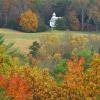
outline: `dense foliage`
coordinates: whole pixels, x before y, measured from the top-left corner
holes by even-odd
[[[38,14],[39,20],[41,17],[42,22],[40,23],[39,21],[39,31],[42,31],[47,29],[47,26],[49,26],[49,22],[53,12],[56,12],[57,16],[64,17],[66,17],[69,22],[69,29],[74,30],[78,30],[95,31],[99,31],[100,29],[100,1],[98,0],[0,0],[0,27],[7,27],[16,29],[20,30],[20,28],[18,24],[20,17],[23,13],[30,9],[33,11],[37,12]],[[29,19],[30,18],[26,19],[29,20]],[[26,26],[28,24],[27,22]],[[43,25],[43,27],[41,26]],[[41,28],[42,27],[42,30]]]
[[[53,77],[49,74],[48,70],[39,68],[37,67],[32,68],[27,66],[21,67],[16,67],[18,68],[11,70],[7,70],[9,71],[8,78],[4,75],[2,74],[1,73],[0,80],[1,78],[0,85],[1,87],[5,88],[5,97],[8,96],[15,100],[27,100],[25,99],[32,100],[33,97],[33,100],[42,99],[53,99],[57,100],[58,98],[65,99],[67,98],[69,100],[70,98],[75,100],[84,98],[88,99],[86,98],[96,99],[97,95],[99,95],[100,91],[100,85],[99,87],[100,81],[100,72],[99,74],[100,68],[100,55],[96,54],[93,57],[90,68],[84,72],[84,67],[83,65],[85,61],[86,60],[82,57],[78,60],[77,58],[73,58],[73,60],[68,60],[67,63],[66,67],[68,68],[68,72],[66,74],[60,73],[58,74],[63,78],[63,82],[58,85],[57,85],[56,81],[54,81]],[[0,66],[0,70],[2,66]],[[3,64],[0,63],[0,64],[1,65]],[[15,64],[14,66],[16,66]],[[5,76],[5,79],[4,77]]]
[[[16,58],[16,54],[15,56],[11,56],[9,53],[8,55],[6,50],[4,50],[5,45],[1,43],[0,48],[0,58],[0,98],[6,100],[59,100],[57,99],[64,100],[71,100],[69,99],[76,100],[85,100],[89,99],[98,100],[98,99],[100,96],[100,54],[98,53],[93,52],[91,55],[91,52],[89,50],[84,51],[84,50],[77,55],[76,51],[74,50],[71,57],[63,60],[63,58],[60,59],[62,59],[60,63],[59,59],[56,63],[58,62],[58,65],[50,71],[49,69],[45,68],[41,68],[37,67],[34,65],[30,67],[29,65],[21,65]],[[54,38],[52,35],[52,38],[48,37],[51,40],[47,43],[53,43]],[[54,58],[58,59],[56,58],[60,55],[56,54],[55,53]],[[87,57],[91,57],[91,60],[88,61]],[[84,64],[88,62],[88,64],[86,65]],[[87,66],[89,68],[84,68]],[[85,53],[85,52],[89,52],[90,53]],[[55,59],[52,60],[56,61]],[[34,44],[33,48],[35,46]],[[53,41],[52,39],[53,37]]]
[[[35,32],[37,30],[38,26],[38,20],[37,15],[30,10],[27,11],[21,14],[20,18],[19,25],[22,26],[23,30],[27,31],[28,32]]]
[[[39,43],[36,41],[32,43],[34,44],[31,46],[30,47],[30,51],[31,49],[30,54],[32,54],[33,57],[36,57],[38,55],[38,51],[40,47]]]
[[[56,20],[55,27],[55,29],[60,30],[66,30],[67,28],[67,22],[65,18],[58,18],[60,19]]]

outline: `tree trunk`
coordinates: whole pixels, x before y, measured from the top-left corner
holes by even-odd
[[[84,9],[82,9],[81,16],[81,29],[83,32],[84,28]]]
[[[8,16],[6,14],[5,19],[5,26],[9,25],[8,24]]]
[[[89,28],[89,23],[91,18],[89,17],[87,21],[88,26],[87,24],[87,30],[90,31],[91,31]]]
[[[96,23],[96,33],[98,30],[98,23],[96,21],[95,25]]]

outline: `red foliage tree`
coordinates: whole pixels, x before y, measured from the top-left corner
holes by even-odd
[[[9,95],[11,96],[15,99],[13,100],[27,100],[25,99],[30,100],[32,99],[32,93],[27,81],[19,75],[17,74],[12,74],[9,81],[8,82],[8,86],[6,91],[8,96]]]

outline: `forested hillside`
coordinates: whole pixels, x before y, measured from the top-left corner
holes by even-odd
[[[11,28],[24,31],[44,31],[48,30],[49,26],[49,21],[51,17],[53,12],[56,12],[57,16],[64,17],[64,18],[66,22],[66,29],[75,30],[95,31],[99,31],[100,29],[100,1],[98,0],[0,0],[0,27],[4,27]],[[35,22],[35,27],[34,24],[31,27],[29,18],[32,18],[34,23],[34,20]],[[26,20],[23,21],[24,17],[25,19],[25,13],[27,17]],[[27,15],[28,13],[29,17]],[[37,25],[38,22],[38,26]],[[34,29],[32,28],[34,27]],[[38,27],[38,29],[36,28]]]

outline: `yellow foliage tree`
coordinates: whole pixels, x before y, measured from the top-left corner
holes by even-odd
[[[23,29],[28,32],[35,32],[37,30],[38,26],[38,19],[37,15],[30,10],[29,10],[25,11],[25,12],[21,14],[20,19],[19,25],[22,26]]]

